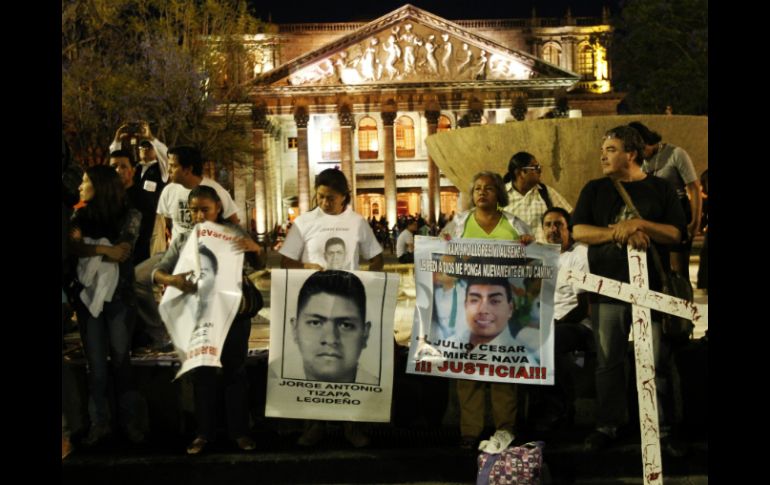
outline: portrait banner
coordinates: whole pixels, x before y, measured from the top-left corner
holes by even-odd
[[[270,345],[265,415],[273,417],[372,422],[389,422],[392,396],[393,368],[394,313],[399,282],[399,275],[381,272],[330,270],[323,271],[301,270],[272,270],[271,277]]]
[[[220,357],[227,334],[239,307],[242,294],[240,286],[243,263],[243,252],[236,250],[232,241],[238,236],[225,226],[206,221],[194,227],[181,252],[173,274],[193,272],[188,278],[197,284],[197,292],[185,293],[173,286],[167,287],[159,305],[159,313],[168,331],[182,365],[175,378],[198,366],[208,366],[221,367]]]
[[[483,239],[459,239],[448,241],[441,238],[417,236],[415,242],[416,301],[407,372],[481,381],[550,385],[554,383],[554,360],[553,301],[559,261],[559,246],[534,243],[527,246],[514,242]]]

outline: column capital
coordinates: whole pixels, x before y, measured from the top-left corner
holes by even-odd
[[[266,129],[270,122],[267,119],[267,109],[263,106],[253,106],[251,112],[252,125],[254,129]]]
[[[513,117],[518,121],[523,121],[526,117],[528,109],[526,96],[517,96],[514,102],[510,111]]]
[[[353,127],[355,123],[354,122],[354,118],[349,105],[340,105],[338,109],[338,118],[340,126],[345,127]]]
[[[389,112],[381,112],[381,117],[385,126],[393,126],[397,114],[394,110]]]
[[[427,121],[429,125],[436,125],[438,124],[438,120],[440,116],[440,111],[432,110],[426,110],[425,112],[425,116]]]
[[[294,118],[297,128],[305,128],[306,130],[309,120],[309,115],[306,108],[301,106],[294,109]]]

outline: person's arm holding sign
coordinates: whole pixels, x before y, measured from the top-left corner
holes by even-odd
[[[189,279],[194,271],[188,271],[184,273],[172,274],[173,269],[178,261],[181,249],[187,239],[186,235],[174,241],[156,267],[152,275],[153,282],[167,286],[173,286],[185,293],[194,293],[197,288],[197,284]]]

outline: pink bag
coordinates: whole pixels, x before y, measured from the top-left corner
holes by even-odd
[[[542,450],[545,442],[538,441],[525,444],[521,446],[510,446],[498,454],[480,453],[478,457],[478,465],[479,469],[476,485],[533,485],[541,483],[542,459]]]

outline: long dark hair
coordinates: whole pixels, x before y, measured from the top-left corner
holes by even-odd
[[[113,243],[118,237],[128,210],[128,203],[124,186],[117,172],[111,167],[104,165],[97,165],[85,169],[94,190],[94,196],[85,206],[77,211],[75,224],[81,229],[83,236],[95,238],[106,237]]]
[[[520,151],[513,155],[509,161],[507,173],[503,176],[503,182],[507,183],[509,182],[513,183],[516,179],[516,170],[520,170],[530,165],[535,158],[534,155],[524,151]]]

